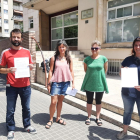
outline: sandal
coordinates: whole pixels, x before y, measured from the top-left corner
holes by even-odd
[[[58,123],[62,125],[66,125],[65,121],[63,120],[61,119],[63,118],[61,118],[55,123]],[[61,122],[60,123],[61,120],[63,121]]]
[[[48,122],[45,127],[46,129],[50,129],[53,123],[53,121],[48,121]],[[47,124],[50,122],[51,122],[51,125]],[[48,127],[47,128],[47,126],[48,126]]]
[[[98,126],[101,126],[102,124],[101,120],[96,118],[95,122],[96,122]]]
[[[90,125],[91,121],[90,122],[90,118],[87,118],[85,122],[86,125]]]

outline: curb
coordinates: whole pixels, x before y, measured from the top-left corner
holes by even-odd
[[[65,102],[71,105],[84,111],[86,111],[86,106],[85,106],[82,104],[76,102],[75,103],[73,99],[76,98],[74,99],[80,100],[80,99],[73,97],[69,96],[71,97],[68,97],[72,99],[64,98],[64,102]],[[109,117],[109,115],[105,115],[102,113],[101,112],[100,118],[106,121],[122,128],[123,126],[123,122],[122,124],[119,120],[118,122],[117,116],[116,119],[111,118],[113,117]],[[31,87],[44,93],[50,95],[45,86],[43,85],[41,85],[37,83],[31,83]],[[136,129],[136,127],[129,126],[128,130],[140,136],[140,130]],[[92,110],[92,115],[96,115],[96,111]],[[86,101],[82,100],[80,101],[84,102]],[[116,115],[118,115],[117,113]]]

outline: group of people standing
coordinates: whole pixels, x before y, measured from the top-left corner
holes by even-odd
[[[33,67],[33,64],[29,50],[25,49],[26,48],[21,47],[22,37],[21,30],[15,29],[11,31],[10,38],[12,46],[8,49],[3,51],[1,55],[0,64],[0,73],[8,74],[7,75],[6,93],[7,99],[7,104],[6,123],[8,132],[7,139],[9,140],[13,140],[14,138],[15,125],[14,116],[15,109],[18,93],[21,99],[22,110],[23,124],[26,131],[33,134],[37,133],[36,129],[31,126],[30,121],[30,103],[31,89],[30,85],[29,78],[15,78],[16,69],[14,65],[14,58],[18,58],[27,57],[29,58],[29,66],[31,71]],[[66,123],[61,117],[61,113],[63,100],[66,94],[67,88],[71,85],[73,90],[75,88],[74,77],[73,65],[73,61],[69,53],[69,49],[67,44],[64,39],[57,42],[56,50],[55,54],[50,60],[50,69],[48,79],[47,89],[51,96],[50,113],[50,118],[45,126],[46,129],[50,129],[53,123],[53,117],[56,110],[57,110],[56,122],[62,125],[66,125]],[[93,99],[95,95],[96,107],[96,119],[95,121],[98,126],[102,126],[102,122],[100,118],[101,107],[101,103],[103,96],[104,92],[109,93],[107,84],[106,79],[106,75],[108,67],[108,59],[104,56],[99,54],[101,50],[101,43],[96,39],[91,45],[91,56],[86,57],[84,60],[84,66],[85,76],[80,90],[86,92],[87,102],[87,111],[88,115],[85,121],[85,125],[90,125],[91,121],[91,114]],[[131,120],[131,116],[133,112],[134,103],[136,102],[137,104],[139,115],[140,117],[140,87],[138,86],[132,88],[122,88],[122,97],[124,105],[123,127],[123,131],[122,131],[117,134],[117,138],[120,139],[124,138],[127,134],[128,127]],[[140,38],[138,37],[133,41],[132,55],[124,59],[122,63],[122,67],[138,67],[138,79],[140,84]]]

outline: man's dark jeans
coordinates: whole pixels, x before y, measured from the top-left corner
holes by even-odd
[[[18,95],[18,93],[21,99],[22,111],[22,116],[24,128],[28,127],[29,125],[30,127],[30,103],[31,91],[31,87],[29,86],[20,88],[16,87],[9,86],[11,87],[6,87],[7,104],[7,109],[6,120],[7,130],[10,131],[14,131],[15,129],[14,113],[15,111],[16,103]]]

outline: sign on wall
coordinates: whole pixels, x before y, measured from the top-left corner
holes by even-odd
[[[90,9],[89,9],[81,11],[81,19],[85,19],[93,17],[93,8],[92,8]]]

